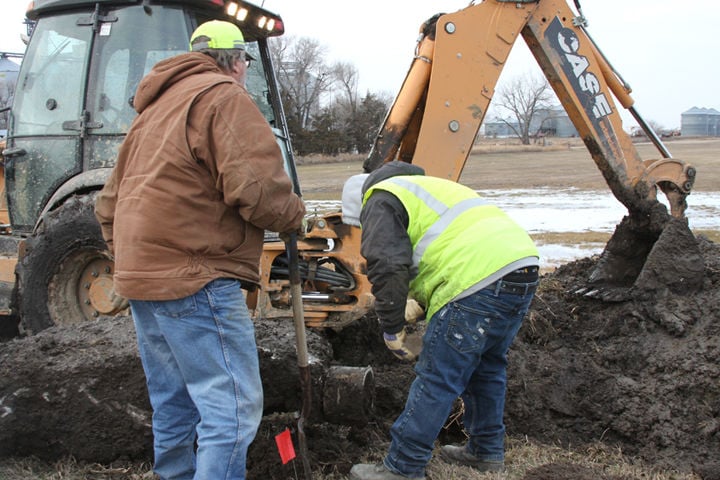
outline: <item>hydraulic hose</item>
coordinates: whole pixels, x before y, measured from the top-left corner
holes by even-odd
[[[342,272],[335,271],[325,267],[320,266],[313,272],[312,279],[329,284],[336,287],[348,288],[352,287],[353,283],[352,278],[348,275]],[[284,257],[278,257],[275,262],[280,262],[280,265],[273,265],[271,269],[271,277],[289,278],[290,272],[287,261]],[[307,262],[300,261],[298,265],[299,273],[303,280],[311,279],[309,274],[310,268]]]

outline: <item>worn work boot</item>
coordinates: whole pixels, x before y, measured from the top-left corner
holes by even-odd
[[[504,462],[495,460],[485,460],[479,459],[467,451],[465,446],[444,445],[440,449],[440,458],[448,463],[454,464],[458,464],[472,467],[482,472],[500,472],[504,471]]]
[[[354,480],[421,480],[425,480],[425,477],[408,477],[393,473],[384,466],[381,462],[380,464],[360,464],[354,465],[350,471],[350,478]]]

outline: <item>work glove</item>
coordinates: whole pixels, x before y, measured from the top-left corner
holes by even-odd
[[[297,235],[297,240],[301,240],[305,238],[306,234],[308,233],[311,228],[307,218],[304,217],[301,225],[298,229],[294,231]],[[278,235],[281,240],[282,241],[287,244],[290,240],[290,232],[278,232]]]
[[[385,332],[383,334],[384,341],[388,349],[399,359],[409,362],[414,360],[417,356],[417,352],[413,352],[405,343],[406,337],[406,332],[404,326],[402,330],[396,333],[392,334]]]
[[[129,301],[125,298],[117,294],[114,289],[110,292],[111,300],[111,304],[114,311],[121,311],[129,307]]]
[[[425,313],[424,309],[417,301],[413,299],[408,297],[406,302],[405,313],[405,321],[410,324],[415,324],[419,320],[425,320]]]

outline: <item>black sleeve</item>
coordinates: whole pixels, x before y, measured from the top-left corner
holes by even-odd
[[[402,329],[405,323],[404,313],[409,287],[412,258],[412,245],[407,233],[408,215],[402,204],[394,195],[384,191],[375,191],[367,201],[361,212],[362,235],[361,246],[361,253],[368,263],[368,278],[372,285],[372,292],[375,298],[375,309],[384,332],[397,333]]]

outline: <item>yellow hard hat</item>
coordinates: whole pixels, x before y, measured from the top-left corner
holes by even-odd
[[[197,27],[191,36],[190,43],[190,51],[197,51],[207,49],[226,49],[245,50],[245,42],[244,37],[240,29],[234,24],[230,22],[217,20],[213,20],[204,23]]]

